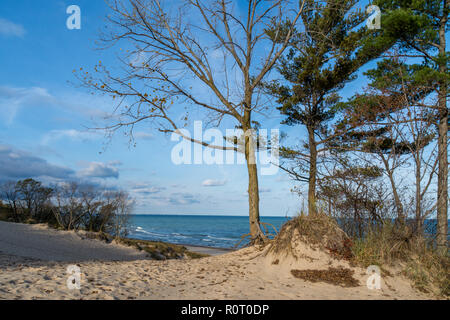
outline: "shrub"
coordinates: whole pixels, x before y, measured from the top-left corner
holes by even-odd
[[[401,262],[404,265],[402,273],[412,280],[416,288],[424,292],[434,292],[439,295],[446,296],[450,296],[450,291],[449,259],[448,255],[442,256],[435,252],[432,244],[430,240],[427,240],[419,233],[412,232],[413,228],[409,226],[404,226],[395,224],[390,221],[385,221],[381,229],[369,229],[364,238],[356,240],[352,249],[354,257],[354,262],[365,267],[371,265],[386,266]],[[438,288],[438,292],[435,292],[434,288]]]
[[[6,204],[0,207],[0,219],[8,221],[27,223],[47,223],[49,226],[66,230],[85,230],[93,232],[107,233],[116,238],[126,236],[129,217],[133,204],[127,193],[120,191],[107,191],[97,187],[70,182],[66,182],[51,188],[43,186],[41,182],[31,179],[26,179],[17,182],[9,181],[0,185],[0,200],[4,200]]]
[[[338,258],[350,259],[352,256],[352,241],[338,225],[334,219],[322,213],[318,213],[314,215],[300,215],[285,223],[282,227],[279,233],[271,243],[270,251],[277,253],[282,252],[289,253],[295,256],[295,254],[292,247],[295,235],[298,234],[305,243],[316,246],[327,251]]]

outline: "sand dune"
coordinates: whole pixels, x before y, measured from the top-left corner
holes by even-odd
[[[0,221],[0,251],[5,254],[15,255],[30,258],[49,261],[55,261],[76,262],[97,260],[102,261],[132,260],[147,259],[146,255],[143,253],[125,246],[114,244],[109,244],[93,239],[81,239],[75,232],[71,232],[54,230],[42,225],[33,225],[4,222]]]
[[[273,264],[274,256],[264,255],[265,251],[254,248],[248,248],[224,254],[200,259],[155,261],[142,259],[142,254],[133,249],[102,243],[96,240],[81,240],[75,235],[62,235],[55,231],[36,228],[18,228],[24,232],[11,235],[13,231],[2,233],[11,225],[2,223],[0,229],[0,299],[7,299],[428,299],[433,297],[421,293],[412,288],[409,282],[399,274],[383,278],[381,290],[370,290],[365,286],[367,276],[364,269],[352,268],[360,286],[348,288],[320,282],[314,283],[294,278],[289,271],[292,266]],[[81,258],[76,264],[81,269],[81,290],[68,290],[66,283],[68,275],[65,270],[75,258]],[[331,265],[338,265],[342,262],[319,258],[315,261],[306,259],[295,263],[295,267],[322,268]],[[64,257],[59,261],[51,261],[56,257]],[[116,260],[130,260],[135,257],[134,261],[113,261]],[[98,261],[100,256],[107,261]],[[26,247],[29,243],[34,245],[30,248]]]

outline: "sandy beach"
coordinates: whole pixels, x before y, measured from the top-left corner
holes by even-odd
[[[350,266],[346,261],[335,260],[328,257],[325,253],[305,248],[303,257],[297,261],[277,263],[278,259],[264,250],[254,247],[229,252],[206,248],[200,253],[209,253],[215,255],[199,259],[182,259],[158,261],[149,259],[145,254],[129,247],[112,243],[108,244],[98,240],[83,239],[76,233],[52,230],[40,225],[28,225],[0,222],[0,299],[244,299],[431,299],[435,297],[417,291],[406,278],[392,269],[389,276],[382,276],[381,290],[369,290],[366,285],[367,275],[366,270]],[[346,287],[320,282],[311,282],[296,278],[291,273],[292,269],[312,269],[323,270],[329,267],[343,267],[351,269],[358,285],[354,287]],[[66,283],[68,277],[67,267],[72,264],[77,265],[81,271],[81,289],[69,290]]]

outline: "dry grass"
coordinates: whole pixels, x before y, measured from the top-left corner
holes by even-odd
[[[207,257],[208,255],[189,251],[186,247],[179,245],[164,242],[143,240],[124,238],[115,239],[106,233],[80,231],[78,233],[81,237],[100,240],[109,243],[114,240],[119,243],[128,246],[138,249],[140,251],[145,251],[151,258],[156,260],[179,259],[189,258],[192,259]]]
[[[409,227],[399,227],[389,222],[383,224],[382,228],[376,231],[369,231],[364,239],[355,241],[353,248],[354,262],[365,267],[370,265],[387,266],[391,266],[395,264],[400,264],[404,266],[403,270],[403,274],[413,281],[414,286],[420,291],[446,297],[450,296],[449,256],[439,256],[422,236],[413,233]]]
[[[137,248],[139,250],[143,250],[147,252],[152,258],[156,260],[177,259],[181,259],[186,258],[195,259],[205,257],[209,255],[197,253],[189,251],[186,247],[178,245],[168,243],[151,241],[144,240],[128,239],[120,239],[119,242],[126,245]]]
[[[431,292],[443,297],[450,297],[450,265],[448,257],[442,257],[429,250],[409,259],[403,272],[404,274],[414,282],[414,286],[419,290],[426,293],[430,293]]]
[[[291,270],[292,275],[297,278],[307,281],[314,282],[325,282],[330,284],[337,285],[344,287],[356,287],[360,285],[359,281],[353,277],[354,271],[347,268],[340,267],[338,268],[329,267],[327,270]]]
[[[317,214],[313,216],[300,215],[284,224],[279,233],[271,243],[269,251],[277,254],[281,253],[290,254],[297,258],[299,258],[295,253],[293,246],[295,241],[294,237],[300,234],[300,239],[314,248],[325,250],[329,252],[332,256],[349,260],[352,258],[352,242],[342,229],[338,225],[335,220],[324,214]]]
[[[357,265],[365,268],[371,265],[378,265],[384,274],[389,275],[388,269],[392,266],[401,267],[402,273],[410,279],[415,287],[422,292],[431,293],[441,297],[450,297],[450,260],[448,255],[443,257],[437,254],[422,236],[415,233],[407,226],[401,226],[388,222],[383,223],[381,227],[367,232],[364,238],[352,241],[338,225],[334,219],[324,214],[319,214],[312,216],[301,215],[285,223],[276,238],[270,242],[269,252],[277,254],[291,255],[298,259],[302,256],[295,252],[296,241],[300,240],[315,249],[320,249],[324,250],[334,257],[349,260],[352,265]],[[347,271],[330,269],[328,270],[292,270],[291,273],[296,277],[311,281],[323,281],[336,284],[340,276],[344,279],[350,279]]]
[[[355,240],[353,248],[354,260],[365,267],[372,265],[392,264],[394,262],[399,260],[404,261],[408,259],[413,251],[419,251],[420,249],[425,247],[425,243],[420,241],[422,240],[415,235],[407,228],[400,228],[389,222],[385,222],[381,228],[377,230],[368,230],[366,236],[362,239]]]

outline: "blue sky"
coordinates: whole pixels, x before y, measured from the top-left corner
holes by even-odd
[[[72,71],[80,67],[91,68],[100,60],[106,65],[114,63],[116,51],[97,50],[94,42],[98,37],[107,9],[103,1],[57,1],[9,0],[0,2],[0,65],[0,180],[14,180],[31,177],[50,183],[62,180],[80,180],[126,190],[137,199],[135,213],[164,214],[205,214],[246,215],[248,211],[247,194],[247,169],[241,165],[174,165],[171,161],[171,149],[177,143],[170,141],[170,137],[142,125],[135,130],[137,147],[130,146],[127,138],[117,133],[109,144],[102,132],[93,132],[85,129],[93,125],[93,121],[111,110],[112,104],[109,98],[94,96],[70,83],[75,81]],[[275,176],[260,176],[261,200],[261,214],[268,216],[282,216],[295,214],[301,204],[297,196],[289,193],[293,185],[285,175],[279,173]],[[82,20],[81,30],[67,30],[66,25],[66,8],[72,4],[80,5]]]
[[[171,160],[171,151],[175,144],[170,138],[143,124],[135,128],[136,146],[131,146],[128,139],[119,132],[110,142],[102,132],[86,130],[113,108],[113,101],[109,97],[94,96],[76,86],[72,70],[82,68],[90,69],[101,60],[104,65],[116,65],[117,48],[109,50],[97,50],[95,43],[108,11],[104,1],[75,0],[70,2],[64,1],[5,0],[0,2],[0,59],[1,63],[0,82],[0,180],[14,180],[31,177],[50,183],[63,180],[79,180],[128,191],[137,201],[135,213],[160,214],[201,214],[248,215],[247,186],[247,173],[245,165],[174,165]],[[261,202],[261,214],[267,216],[295,215],[302,206],[302,200],[290,191],[295,184],[281,170],[274,176],[260,176]],[[81,8],[82,25],[80,30],[69,30],[66,26],[67,15],[66,8],[74,3]],[[302,128],[280,128],[281,116],[274,114],[261,127],[270,129],[275,128],[302,134]],[[343,90],[343,96],[353,95],[356,86],[350,85]],[[359,88],[367,82],[360,77],[356,82]],[[367,65],[361,72],[371,67]]]

